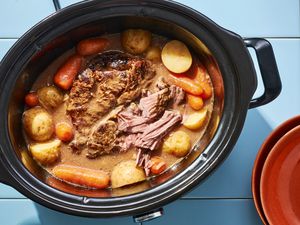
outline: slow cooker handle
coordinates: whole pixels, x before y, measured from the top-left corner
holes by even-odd
[[[255,50],[263,82],[264,86],[264,91],[263,95],[257,98],[252,99],[250,102],[249,108],[254,108],[268,103],[275,99],[279,95],[281,91],[282,86],[274,54],[273,49],[270,43],[266,39],[258,38],[248,38],[244,40],[244,44],[245,43],[247,47],[251,47]]]

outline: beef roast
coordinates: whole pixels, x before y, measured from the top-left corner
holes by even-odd
[[[154,75],[154,71],[151,66],[150,62],[143,59],[126,54],[119,51],[111,51],[99,55],[90,60],[85,70],[81,72],[74,82],[69,94],[69,97],[66,102],[67,112],[70,116],[76,129],[74,141],[69,145],[74,149],[79,151],[88,145],[91,150],[89,156],[92,157],[111,152],[110,144],[108,148],[104,149],[106,145],[105,140],[113,137],[112,132],[113,128],[112,123],[103,123],[100,127],[94,128],[95,124],[99,125],[99,121],[115,107],[121,105],[131,102],[141,95],[141,90],[145,88],[150,84],[150,80]],[[91,135],[92,130],[94,131]]]
[[[87,67],[78,77],[74,82],[67,101],[67,112],[71,117],[74,124],[80,127],[91,126],[94,122],[98,120],[111,109],[115,106],[130,102],[140,96],[141,90],[149,84],[149,79],[153,77],[154,71],[152,70],[149,62],[143,59],[134,57],[118,51],[113,51],[98,55],[90,61]]]

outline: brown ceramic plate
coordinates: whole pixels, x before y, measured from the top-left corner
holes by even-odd
[[[274,146],[268,156],[262,171],[260,188],[261,192],[261,201],[266,218],[270,225],[274,225],[278,224],[283,225],[292,225],[300,224],[300,126],[297,126],[284,135]]]
[[[300,115],[295,117],[294,117],[286,121],[271,132],[262,145],[257,155],[254,165],[252,173],[252,193],[254,201],[255,206],[260,217],[262,221],[265,225],[268,225],[268,223],[263,212],[260,195],[260,183],[263,166],[266,160],[268,155],[273,147],[282,136],[283,136],[289,131],[300,124]]]

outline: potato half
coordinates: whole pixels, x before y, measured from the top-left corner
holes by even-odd
[[[162,50],[161,57],[163,63],[166,68],[172,72],[177,73],[181,73],[185,72],[191,67],[192,63],[192,58],[191,54],[189,50],[185,44],[177,40],[172,40],[166,44]]]
[[[29,149],[34,159],[43,165],[48,165],[53,163],[56,162],[60,155],[60,149],[61,141],[56,139],[55,140],[47,142],[41,143],[33,144],[29,146]]]
[[[185,121],[184,120],[183,126],[191,130],[196,130],[202,127],[207,117],[208,113],[207,109],[202,109],[202,110],[195,112],[189,115]]]
[[[131,184],[132,184],[145,180],[146,178],[144,171],[140,168],[136,166],[136,162],[133,160],[129,160],[127,161],[123,161],[116,165],[113,169],[111,175],[111,182],[112,188],[116,188]]]

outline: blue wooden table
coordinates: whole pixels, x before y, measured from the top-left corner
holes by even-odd
[[[203,13],[220,25],[245,37],[265,37],[272,43],[283,85],[282,94],[273,102],[257,109],[249,110],[243,131],[236,145],[228,159],[204,182],[200,186],[176,201],[164,207],[165,215],[158,219],[151,221],[149,225],[163,224],[186,225],[192,224],[215,225],[255,225],[262,224],[255,210],[251,193],[251,175],[253,163],[258,150],[265,137],[277,126],[287,119],[298,114],[300,110],[300,9],[299,0],[253,0],[249,1],[243,0],[229,0],[225,1],[209,0],[181,0],[179,1]],[[72,225],[83,224],[87,225],[98,224],[123,224],[133,224],[132,218],[126,217],[111,219],[88,219],[67,215],[53,211],[31,201],[10,187],[0,184],[0,225],[40,225],[67,224]],[[33,25],[55,11],[53,0],[0,0],[0,59],[4,56],[7,51],[20,36]],[[77,0],[59,0],[63,8],[78,1]],[[260,95],[263,91],[260,79],[256,95]],[[250,50],[254,59],[256,55]]]

